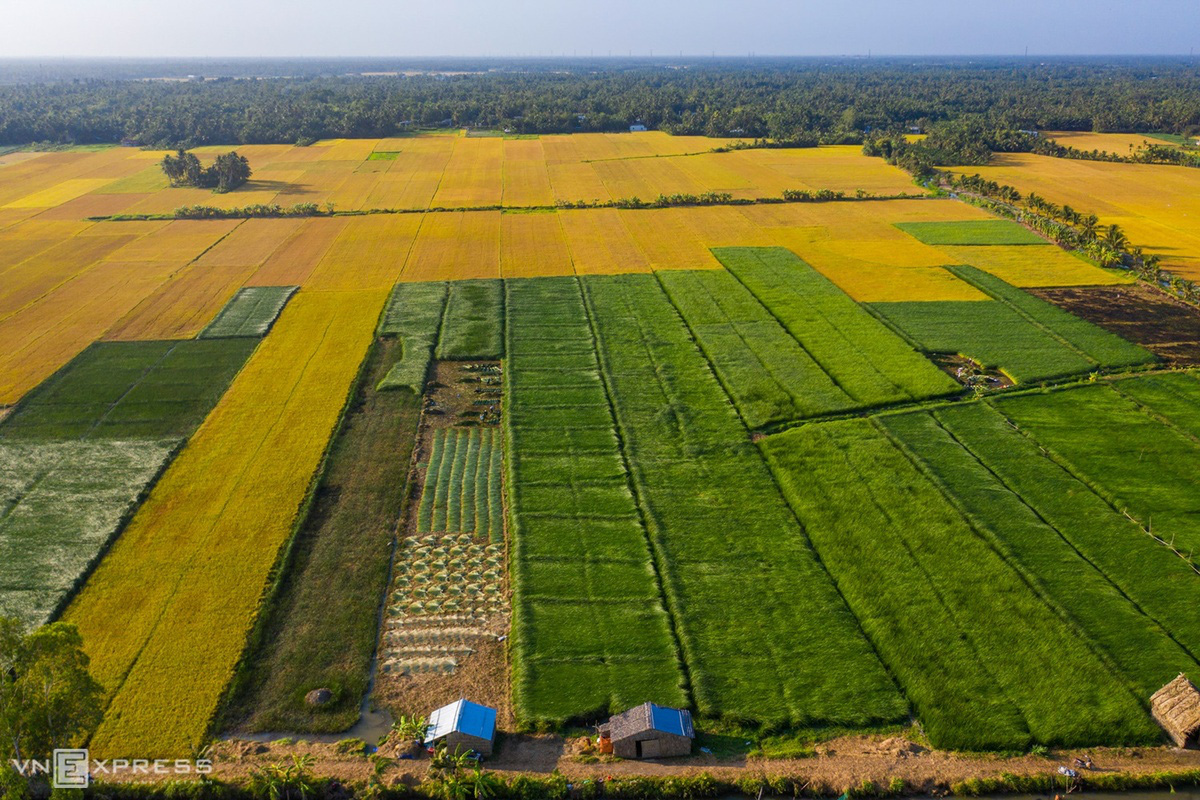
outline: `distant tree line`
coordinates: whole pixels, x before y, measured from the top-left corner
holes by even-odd
[[[174,156],[167,154],[160,164],[172,187],[184,186],[203,188],[210,188],[219,193],[231,191],[246,182],[252,176],[248,160],[234,151],[216,156],[214,164],[204,168],[195,154],[180,149]]]
[[[919,129],[926,132],[946,122],[977,119],[989,130],[1063,130],[1200,132],[1200,73],[1189,59],[1063,60],[865,60],[795,59],[791,60],[692,61],[669,66],[645,63],[563,62],[557,70],[497,63],[492,70],[469,74],[363,75],[309,74],[299,67],[276,78],[228,78],[206,81],[113,80],[102,65],[18,73],[21,82],[7,83],[0,64],[0,145],[35,142],[92,143],[130,140],[160,148],[222,143],[291,143],[329,137],[384,137],[424,127],[447,126],[501,130],[519,134],[626,130],[634,121],[665,132],[804,143],[850,141]],[[120,75],[132,68],[114,64],[110,70]]]
[[[865,138],[864,154],[881,157],[921,178],[934,174],[938,166],[976,166],[988,164],[994,153],[1028,153],[1071,159],[1131,163],[1170,164],[1200,168],[1200,153],[1193,149],[1153,144],[1125,155],[1099,150],[1086,151],[1064,145],[1033,131],[1008,129],[992,126],[982,115],[934,124],[926,137],[915,141],[895,132],[881,132]]]

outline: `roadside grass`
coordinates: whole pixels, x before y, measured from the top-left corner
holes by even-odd
[[[333,445],[309,513],[296,537],[285,583],[264,624],[257,648],[246,658],[238,691],[226,712],[226,724],[239,730],[326,733],[347,730],[358,718],[360,702],[365,695],[376,641],[378,611],[387,585],[392,541],[406,493],[402,489],[406,483],[420,410],[419,399],[405,393],[375,391],[375,383],[391,367],[399,346],[394,340],[376,341],[354,400]],[[317,709],[304,703],[305,693],[317,688],[332,688],[335,700]]]

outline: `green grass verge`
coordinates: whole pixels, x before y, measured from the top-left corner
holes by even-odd
[[[290,298],[299,287],[293,286],[257,286],[241,288],[207,327],[199,334],[199,338],[261,337],[266,335]]]
[[[931,245],[961,245],[965,246],[1010,245],[1049,245],[1049,242],[1016,222],[1008,220],[973,220],[950,222],[920,222],[894,223],[896,227],[924,243]]]
[[[907,715],[906,705],[815,556],[701,352],[653,275],[591,277],[583,281],[601,355],[602,368],[689,672],[696,708],[705,716],[800,727],[832,725],[863,726],[897,721]],[[598,461],[593,468],[599,476],[607,466]]]
[[[715,248],[713,253],[758,299],[846,394],[863,407],[867,407],[951,394],[961,390],[959,385],[817,271],[783,248]]]
[[[378,631],[377,616],[388,579],[390,547],[401,509],[420,408],[418,399],[403,393],[380,393],[372,388],[394,359],[396,343],[384,341],[373,347],[361,385],[335,441],[310,510],[297,535],[284,584],[266,620],[258,649],[247,656],[245,678],[228,711],[227,721],[241,730],[262,731],[333,732],[343,731],[357,720]],[[334,702],[314,710],[304,702],[304,694],[321,686],[335,690]]]
[[[853,420],[804,427],[765,439],[760,443],[785,492],[847,600],[911,700],[933,744],[952,749],[1025,749],[1032,741],[1052,746],[1157,742],[1162,735],[1128,687],[971,527],[938,490],[870,420]]]

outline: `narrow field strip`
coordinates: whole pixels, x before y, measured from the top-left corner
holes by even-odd
[[[716,248],[713,253],[764,305],[849,397],[867,407],[950,394],[959,390],[960,386],[838,288],[837,286],[784,248]]]
[[[333,445],[311,510],[299,530],[291,557],[291,578],[284,583],[258,638],[258,648],[247,655],[247,679],[231,705],[230,722],[240,730],[341,732],[358,720],[361,698],[365,695],[379,631],[377,623],[378,606],[389,579],[389,556],[402,503],[420,412],[419,400],[405,393],[376,393],[374,385],[390,366],[395,343],[376,341],[359,385],[358,396]],[[320,686],[338,686],[338,698],[315,714],[302,700],[307,691]]]
[[[998,219],[944,222],[906,222],[894,223],[896,227],[927,245],[978,246],[1051,245],[1051,243],[1014,221]]]
[[[999,399],[994,403],[997,409],[1054,455],[1071,472],[1119,511],[1132,515],[1145,529],[1190,557],[1200,555],[1200,495],[1195,491],[1196,464],[1200,456],[1200,443],[1177,428],[1163,423],[1107,385],[1088,385],[1035,395]],[[1096,431],[1120,431],[1120,436],[1097,436]]]
[[[933,744],[950,749],[1025,749],[1031,742],[1078,746],[1113,742],[1148,743],[1159,740],[1159,731],[1127,685],[1058,617],[970,526],[894,444],[867,419],[810,425],[764,440],[761,445],[788,498],[853,609],[912,702]]]
[[[183,757],[202,742],[220,698],[240,658],[270,574],[319,465],[385,301],[384,292],[299,294],[163,478],[63,617],[80,627],[95,675],[109,694],[107,713],[89,745],[102,756]]]
[[[504,355],[503,336],[503,284],[499,279],[450,281],[444,317],[441,324],[436,353],[437,359],[499,359]]]
[[[821,367],[737,279],[727,272],[715,271],[662,271],[655,274],[694,336],[748,427],[752,429],[775,423],[855,408],[858,404],[837,385]]]
[[[238,292],[199,335],[199,338],[261,337],[266,335],[288,301],[299,287],[293,286],[255,286],[242,288]]]
[[[1138,696],[1144,700],[1180,673],[1200,670],[1195,657],[1170,638],[1169,633],[1133,601],[1059,531],[1049,526],[1036,510],[1008,488],[933,415],[925,412],[882,417],[878,424],[907,450],[971,523],[1022,575],[1123,673]],[[980,427],[1008,438],[992,444],[1024,438],[1010,428],[1005,434],[1003,420],[985,405],[952,407],[939,413],[977,431]],[[1148,538],[1126,535],[1127,559],[1138,559],[1154,545]],[[1040,460],[1027,441],[1020,441],[1017,448],[1035,463]],[[1180,575],[1181,562],[1162,575]],[[1200,600],[1200,581],[1189,581],[1195,588],[1194,595]],[[1135,586],[1136,596],[1146,592]]]
[[[687,705],[685,677],[622,456],[578,281],[572,277],[506,281],[506,365],[504,418],[513,600],[512,643],[512,688],[515,713],[521,725],[593,718],[649,700],[672,705]]]
[[[493,486],[500,481],[501,463],[493,451],[500,446],[496,428],[443,428],[434,431],[430,462],[418,512],[417,533],[470,532],[493,541],[503,541],[503,527],[495,531],[491,526],[494,516],[490,507]]]
[[[798,727],[832,725],[862,726],[895,722],[906,716],[907,707],[783,500],[746,430],[654,275],[587,278],[583,283],[599,348],[602,375],[613,403],[623,445],[688,668],[696,708],[705,716],[755,720]]]
[[[397,283],[391,292],[377,333],[382,336],[395,336],[400,340],[401,355],[379,384],[380,389],[407,389],[417,395],[422,395],[433,356],[446,305],[449,285],[445,282]]]

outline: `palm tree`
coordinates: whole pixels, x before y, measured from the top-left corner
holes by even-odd
[[[1109,226],[1104,238],[1105,242],[1115,250],[1121,250],[1125,248],[1127,244],[1127,239],[1125,235],[1118,225],[1114,224]]]
[[[1099,219],[1096,215],[1092,214],[1085,217],[1080,220],[1081,234],[1085,240],[1093,240],[1096,236]]]

